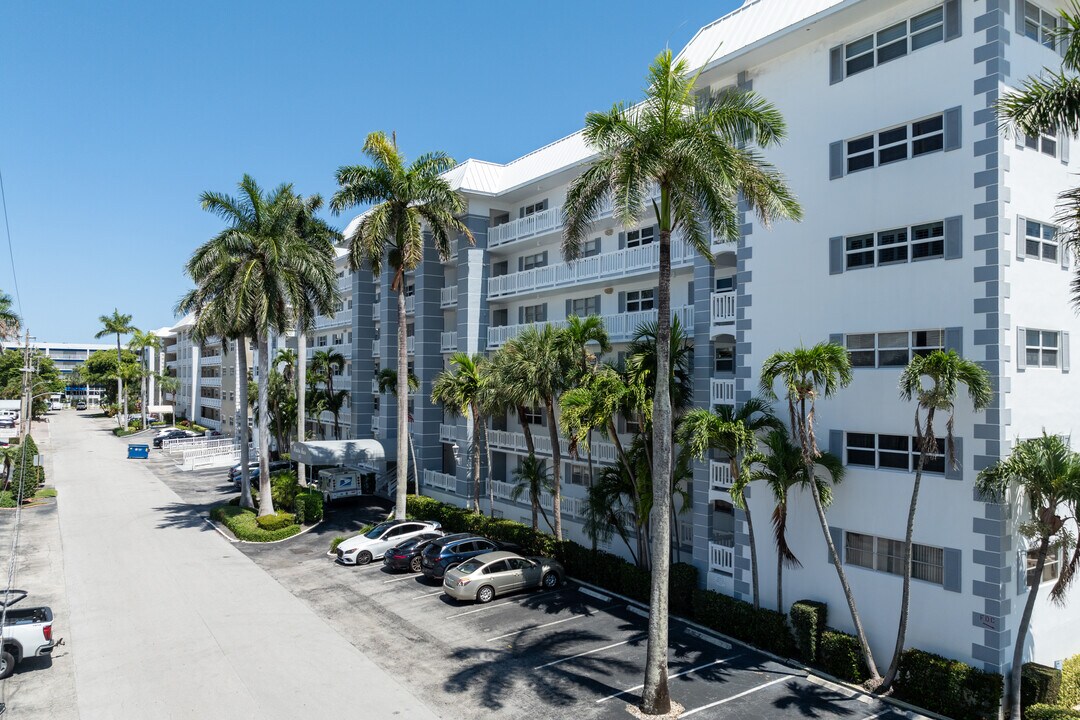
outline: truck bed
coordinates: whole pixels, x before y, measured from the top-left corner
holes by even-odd
[[[34,607],[36,608],[16,609],[8,609],[4,626],[17,625],[22,625],[38,623],[46,623],[52,621],[53,615],[49,607]]]

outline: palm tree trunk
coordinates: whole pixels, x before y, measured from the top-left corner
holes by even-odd
[[[486,474],[489,504],[489,513],[492,518],[494,517],[494,492],[492,474],[492,456],[490,444],[488,437],[488,429],[486,425],[486,418],[481,417],[480,425],[482,432],[482,439],[485,449],[487,464],[487,474]]]
[[[916,426],[917,438],[920,444],[920,452],[909,507],[904,545],[904,562],[902,596],[897,636],[893,657],[880,687],[881,692],[887,691],[895,680],[904,646],[909,616],[910,594],[912,567],[912,539],[920,485],[929,449],[927,444],[933,436],[933,424],[935,408],[931,405],[928,409],[925,431],[920,431],[916,414]]]
[[[744,494],[743,504],[746,517],[751,566],[751,579],[753,603],[755,609],[760,609],[760,602],[756,545],[756,541],[751,512],[749,508],[748,501]],[[778,612],[784,612],[782,606],[778,606]]]
[[[397,415],[396,472],[395,517],[403,520],[406,516],[407,475],[408,461],[408,366],[406,333],[407,321],[405,294],[405,283],[399,272],[397,294],[398,325],[397,330]]]
[[[672,435],[672,411],[670,389],[670,336],[671,332],[670,285],[670,250],[669,197],[667,189],[661,185],[659,255],[657,344],[656,353],[656,385],[653,414],[653,514],[657,522],[652,550],[652,566],[647,654],[641,709],[645,714],[664,715],[671,711],[671,701],[668,683],[668,636],[670,549],[669,505],[671,501]]]
[[[254,504],[252,498],[249,468],[250,460],[248,430],[248,383],[247,360],[247,341],[246,336],[242,335],[237,339],[237,370],[239,386],[236,397],[239,405],[239,421],[237,430],[240,438],[240,468],[241,488],[240,507],[254,509]]]
[[[1044,533],[1040,541],[1036,565],[1033,572],[1036,582],[1029,588],[1027,597],[1014,642],[1014,649],[1009,682],[1009,720],[1021,720],[1021,673],[1023,661],[1025,641],[1027,636],[1038,592],[1039,580],[1041,579],[1048,553],[1050,536]],[[1037,509],[1033,508],[1033,514],[1038,517]]]
[[[260,491],[258,515],[263,516],[275,514],[273,505],[269,466],[269,435],[270,423],[266,421],[269,417],[269,400],[268,396],[270,371],[269,342],[266,331],[262,330],[258,335],[259,362],[258,360],[259,374],[257,386],[260,424],[259,431],[259,481]]]
[[[783,582],[783,558],[778,551],[777,558],[777,612],[783,612],[783,598],[782,594]]]
[[[517,405],[516,412],[525,442],[528,457],[535,457],[535,447],[531,429],[529,422],[527,421],[526,408],[521,405]],[[534,530],[538,529],[538,516],[539,506],[536,494],[531,497],[532,526]]]
[[[555,416],[553,398],[546,398],[545,402],[549,426],[549,434],[552,452],[552,484],[554,527],[554,533],[557,540],[563,540],[561,512],[561,451],[559,442],[558,429]]]
[[[297,371],[296,375],[297,393],[297,442],[303,442],[306,438],[306,342],[307,338],[299,324],[296,328],[297,344]],[[307,486],[307,476],[305,464],[297,462],[297,476],[300,486]],[[321,431],[323,427],[321,417],[317,419]],[[324,439],[326,433],[321,433]]]
[[[480,501],[481,442],[480,441],[479,412],[474,402],[470,408],[473,420],[472,437],[473,492],[473,509],[477,514],[481,514]]]

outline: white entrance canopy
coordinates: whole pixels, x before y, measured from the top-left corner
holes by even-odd
[[[366,466],[374,469],[379,467],[385,458],[383,446],[377,441],[370,439],[293,442],[289,456],[292,461],[315,466]]]
[[[148,405],[148,412],[152,413],[161,414],[167,414],[171,415],[174,414],[174,406],[170,405]]]

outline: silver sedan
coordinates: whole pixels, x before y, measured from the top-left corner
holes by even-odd
[[[508,551],[497,551],[477,556],[448,571],[444,576],[443,589],[446,594],[457,600],[474,600],[479,603],[489,603],[495,596],[532,588],[556,589],[563,581],[564,571],[562,565],[553,559],[543,558],[526,558]]]

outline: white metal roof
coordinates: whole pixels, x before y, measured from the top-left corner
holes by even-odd
[[[290,459],[310,465],[331,466],[354,465],[371,465],[382,462],[385,456],[383,446],[378,441],[370,439],[354,439],[350,440],[293,442],[290,449]]]

